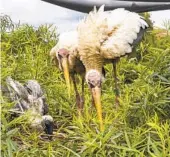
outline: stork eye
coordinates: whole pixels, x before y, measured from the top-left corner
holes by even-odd
[[[63,57],[59,52],[58,55],[59,59],[63,58]]]

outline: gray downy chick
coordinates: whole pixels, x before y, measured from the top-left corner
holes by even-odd
[[[24,112],[29,112],[30,114],[29,122],[32,129],[42,132],[43,131],[47,132],[46,133],[51,135],[53,132],[53,118],[49,115],[47,115],[48,111],[48,104],[47,104],[45,99],[44,94],[39,84],[36,80],[30,80],[25,83],[24,86],[17,81],[13,80],[11,77],[7,77],[6,82],[10,93],[10,97],[12,101],[16,101],[17,102],[15,106],[13,107],[11,111],[15,113],[15,116],[21,116],[19,115],[26,113]]]

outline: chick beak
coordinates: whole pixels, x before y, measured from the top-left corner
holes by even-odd
[[[45,124],[46,129],[45,130],[47,134],[52,135],[53,133],[53,123],[48,123],[50,124]]]
[[[103,131],[104,129],[102,117],[102,113],[101,98],[101,88],[99,87],[95,87],[93,88],[92,89],[92,94],[94,101],[95,106],[97,111],[97,115],[99,120],[100,127],[100,131]]]
[[[52,137],[51,135],[53,134],[53,130],[54,126],[53,127],[53,122],[47,121],[45,123],[45,129],[46,135],[47,133],[49,137],[48,137],[51,141]]]
[[[68,63],[68,59],[67,58],[63,58],[62,60],[62,64],[61,62],[64,73],[64,75],[66,83],[68,90],[68,94],[70,99],[70,88],[71,90],[70,82],[69,69]]]

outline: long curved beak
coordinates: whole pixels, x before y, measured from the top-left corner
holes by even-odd
[[[100,126],[100,131],[103,131],[104,129],[102,116],[102,112],[101,99],[101,88],[99,87],[95,87],[90,90],[92,90],[92,94],[94,101],[97,112],[97,114]]]
[[[69,70],[68,59],[67,58],[63,58],[61,62],[63,68],[64,74],[65,79],[68,90],[68,93],[70,99],[70,88],[71,90],[70,81]]]

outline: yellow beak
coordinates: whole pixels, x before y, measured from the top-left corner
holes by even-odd
[[[67,58],[63,58],[61,63],[63,68],[64,74],[65,79],[68,91],[69,99],[70,97],[70,88],[71,90],[70,81],[69,70],[68,59]]]
[[[99,121],[100,127],[100,131],[103,131],[104,129],[102,117],[102,113],[101,98],[101,88],[97,87],[93,88],[92,89],[92,94],[94,101],[97,112],[97,114]]]

